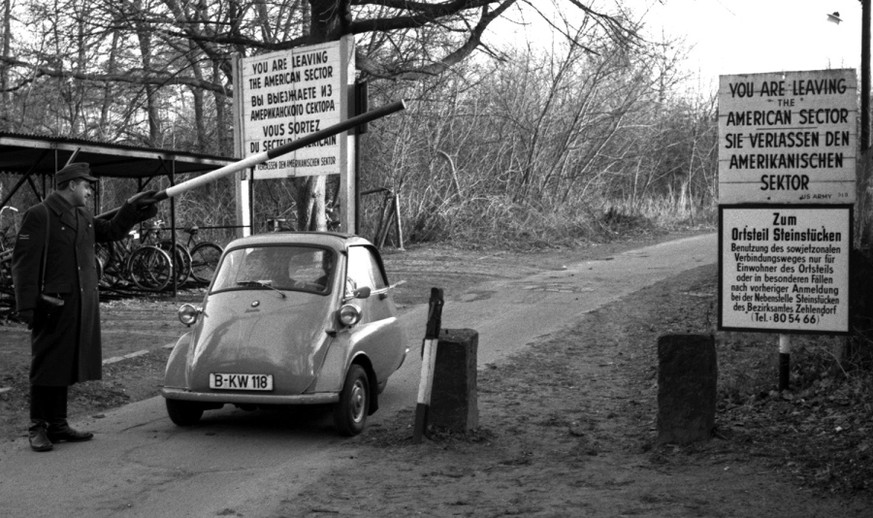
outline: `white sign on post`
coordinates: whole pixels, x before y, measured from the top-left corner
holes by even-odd
[[[857,91],[855,70],[846,69],[721,76],[719,91],[719,191],[720,217],[719,232],[720,300],[719,327],[723,329],[791,332],[848,333],[849,322],[849,258],[851,243],[852,204],[855,199]]]
[[[719,90],[719,204],[750,203],[783,203],[850,204],[855,200],[857,89],[856,72],[851,69],[827,70],[720,76]]]
[[[241,59],[242,146],[246,156],[267,151],[338,123],[347,118],[347,109],[349,70],[353,65],[353,45],[347,37],[337,41]],[[347,159],[347,138],[342,134],[328,138],[296,151],[259,165],[255,169],[255,179],[264,179],[344,173]]]
[[[744,330],[766,330],[790,333],[800,332],[845,333],[849,332],[849,253],[851,245],[851,207],[803,206],[760,206],[756,207],[721,207],[719,225],[721,274],[719,327],[723,329]]]

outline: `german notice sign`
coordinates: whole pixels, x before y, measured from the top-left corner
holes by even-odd
[[[855,198],[857,92],[855,71],[851,69],[808,71],[720,76],[718,100],[719,104],[719,203],[838,204],[852,204]]]
[[[244,58],[241,61],[242,145],[247,156],[272,149],[338,123],[347,118],[347,86],[350,68],[353,64],[352,44],[343,40]],[[346,140],[344,134],[329,138],[257,166],[254,178],[260,179],[340,173],[343,169]]]
[[[720,299],[719,327],[723,329],[795,332],[847,333],[849,329],[849,257],[851,245],[851,228],[852,206],[819,206],[774,205],[770,206],[720,206]]]

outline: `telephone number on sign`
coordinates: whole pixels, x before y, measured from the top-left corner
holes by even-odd
[[[820,317],[816,315],[806,315],[779,313],[760,313],[756,312],[751,314],[753,321],[758,322],[789,323],[787,324],[815,324],[820,321]]]

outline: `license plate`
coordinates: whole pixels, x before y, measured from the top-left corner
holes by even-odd
[[[210,373],[209,383],[210,389],[221,390],[238,390],[261,391],[273,391],[273,379],[272,375],[266,374],[244,374],[222,373]]]

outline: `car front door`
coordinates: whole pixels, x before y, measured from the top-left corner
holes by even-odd
[[[403,341],[401,329],[396,316],[396,309],[390,292],[388,282],[378,252],[371,246],[349,246],[347,275],[350,285],[356,289],[369,288],[371,293],[369,297],[362,299],[355,299],[355,303],[360,305],[362,312],[362,319],[357,325],[354,333],[359,341],[358,345],[370,358],[377,376],[383,381],[399,363],[403,354]]]

